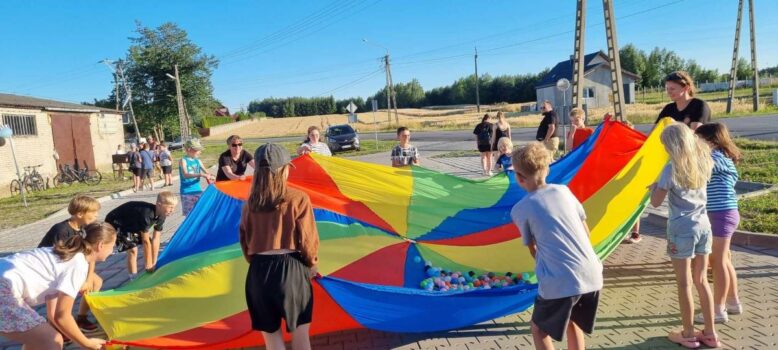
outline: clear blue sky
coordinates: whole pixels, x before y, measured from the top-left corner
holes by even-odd
[[[380,59],[385,50],[362,42],[363,37],[390,50],[395,83],[417,78],[426,90],[447,84],[473,71],[473,46],[479,48],[479,73],[502,74],[534,73],[567,58],[572,53],[575,0],[544,1],[370,0],[289,1],[101,1],[5,0],[0,3],[0,92],[79,102],[106,97],[113,86],[111,72],[98,60],[124,57],[134,32],[136,19],[153,28],[168,21],[177,23],[205,53],[214,55],[221,61],[212,78],[216,97],[234,111],[255,99],[270,97],[333,95],[337,98],[372,95],[385,85]],[[695,59],[703,66],[727,72],[731,56],[737,5],[736,0],[615,0],[620,45],[631,43],[648,52],[657,45],[677,52],[682,57]],[[778,65],[778,0],[755,0],[758,61],[761,68]],[[606,48],[601,1],[588,0],[586,52]],[[749,57],[748,26],[744,26],[741,39],[741,56]]]

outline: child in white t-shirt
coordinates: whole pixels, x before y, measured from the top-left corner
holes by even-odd
[[[82,233],[73,236],[64,241],[57,242],[54,247],[38,248],[22,252],[0,259],[0,336],[19,342],[26,348],[42,349],[63,348],[63,335],[86,349],[100,349],[106,341],[98,338],[87,338],[81,331],[71,313],[74,302],[87,278],[90,263],[104,261],[112,254],[116,238],[116,231],[108,223],[93,223],[84,227]],[[50,323],[32,308],[45,302],[47,306],[47,317]]]

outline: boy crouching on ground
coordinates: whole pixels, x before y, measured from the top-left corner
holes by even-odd
[[[539,286],[531,321],[531,329],[536,349],[554,349],[550,338],[561,341],[566,329],[568,349],[584,349],[584,332],[592,334],[600,291],[603,285],[602,266],[589,241],[589,231],[584,210],[581,204],[565,185],[545,184],[552,156],[540,142],[532,142],[513,153],[512,160],[518,184],[529,193],[512,208],[511,216],[521,233],[523,240],[536,260],[536,274]]]
[[[114,226],[117,232],[116,248],[119,252],[127,251],[127,260],[128,272],[131,280],[135,278],[137,273],[137,258],[138,252],[137,245],[143,245],[146,273],[154,272],[160,248],[160,238],[166,218],[172,214],[173,210],[178,203],[178,198],[169,191],[163,191],[158,194],[156,204],[146,202],[134,201],[124,203],[107,214],[105,221]],[[151,233],[153,228],[153,236]]]

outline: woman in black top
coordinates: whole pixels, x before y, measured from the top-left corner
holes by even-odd
[[[693,81],[689,74],[683,71],[677,71],[668,75],[665,79],[665,86],[668,97],[673,101],[665,106],[659,114],[655,123],[665,117],[670,117],[677,121],[682,122],[694,130],[701,125],[710,122],[710,107],[702,100],[694,97],[696,91]]]
[[[488,175],[493,165],[492,142],[494,130],[494,124],[489,122],[490,117],[489,114],[485,114],[482,119],[482,122],[476,126],[473,132],[476,136],[478,150],[480,154],[482,170],[482,175]]]

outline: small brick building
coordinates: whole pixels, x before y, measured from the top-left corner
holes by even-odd
[[[85,105],[0,93],[0,123],[8,126],[12,129],[17,161],[22,173],[24,166],[43,165],[37,170],[45,177],[53,177],[59,165],[78,163],[81,168],[85,163],[91,168],[107,170],[111,168],[112,156],[119,144],[124,144],[124,135],[121,111]],[[7,142],[0,150],[0,196],[7,196],[10,192],[10,182],[17,177],[10,146]],[[59,159],[55,160],[55,151]]]

